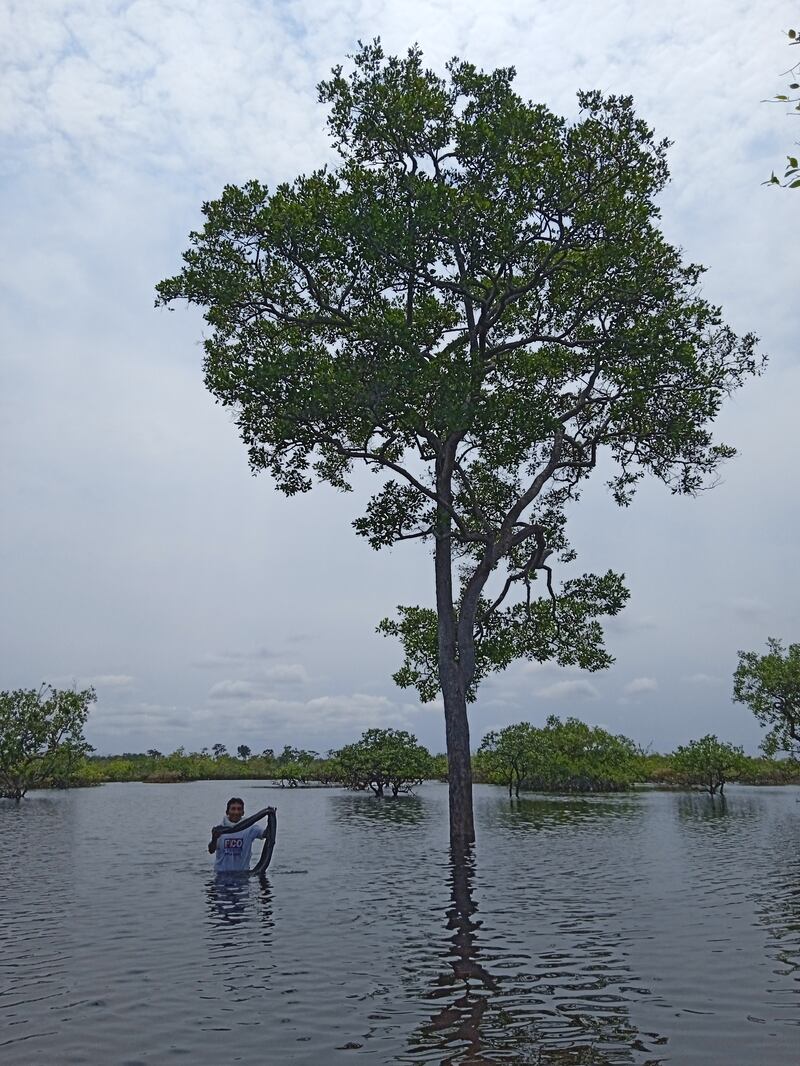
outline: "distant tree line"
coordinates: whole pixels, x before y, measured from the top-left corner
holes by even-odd
[[[448,780],[448,758],[441,754],[433,755],[406,730],[368,728],[358,740],[325,754],[285,745],[277,755],[270,746],[255,754],[249,744],[238,744],[235,757],[219,742],[195,752],[181,747],[167,755],[152,747],[145,752],[96,757],[82,734],[95,694],[93,690],[61,690],[45,684],[37,690],[0,691],[0,797],[19,801],[30,788],[65,787],[125,781],[164,783],[216,779],[270,779],[288,788],[334,785],[396,797],[428,779]],[[518,797],[521,791],[603,792],[624,790],[645,782],[665,787],[702,789],[712,796],[724,792],[726,783],[771,784],[800,783],[800,646],[769,638],[766,655],[741,651],[734,679],[733,699],[748,706],[767,731],[762,746],[764,757],[751,758],[740,748],[709,734],[663,755],[643,750],[632,740],[572,718],[549,717],[543,727],[521,722],[487,733],[470,762],[474,781],[500,785]]]
[[[615,735],[571,717],[562,720],[552,715],[541,728],[523,722],[486,734],[472,760],[475,782],[499,785],[518,797],[521,792],[579,793],[623,791],[645,782],[664,788],[693,788],[717,794],[731,781],[749,784],[777,784],[800,783],[800,761],[793,759],[755,758],[744,755],[742,749],[707,735],[664,755],[643,750],[624,735]],[[192,752],[180,747],[167,755],[152,749],[144,753],[84,757],[72,783],[78,785],[133,781],[172,783],[201,780],[271,780],[286,788],[337,786],[384,796],[396,796],[409,792],[424,780],[448,781],[447,755],[430,753],[410,732],[391,729],[368,729],[358,740],[325,754],[286,745],[277,755],[271,747],[247,756],[229,754],[220,744]]]

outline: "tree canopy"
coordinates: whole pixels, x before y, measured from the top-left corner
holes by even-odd
[[[381,628],[402,640],[406,660],[394,678],[429,701],[442,691],[449,767],[451,840],[474,840],[467,706],[482,678],[521,657],[599,669],[610,664],[598,618],[618,613],[628,597],[620,574],[576,574],[566,530],[566,512],[604,453],[614,499],[626,506],[642,476],[653,474],[677,493],[695,493],[734,450],[713,440],[709,426],[725,397],[757,369],[754,337],[737,337],[700,293],[701,266],[686,263],[660,232],[655,199],[667,181],[666,144],[635,114],[631,97],[580,92],[578,117],[571,122],[515,94],[513,67],[484,72],[464,60],[452,59],[443,77],[424,67],[418,47],[401,57],[386,56],[378,41],[360,46],[347,77],[339,66],[318,88],[339,163],[269,188],[258,180],[224,188],[220,199],[204,204],[205,226],[191,235],[181,272],[158,285],[159,303],[185,300],[203,307],[210,332],[205,341],[205,382],[217,401],[233,410],[253,471],[267,471],[284,494],[308,491],[316,478],[348,491],[354,463],[366,463],[382,480],[354,527],[376,549],[413,539],[433,545],[435,606],[404,605]]]
[[[767,638],[767,654],[739,651],[739,662],[734,675],[733,700],[748,706],[762,725],[768,727],[768,732],[761,747],[768,756],[781,751],[800,757],[800,644],[792,644],[786,649],[781,641],[775,638]]]
[[[634,743],[625,736],[611,734],[599,727],[592,727],[572,716],[563,721],[551,714],[542,728],[524,722],[488,733],[483,739],[478,754],[479,762],[490,780],[507,784],[510,796],[513,791],[518,797],[521,788],[546,791],[612,791],[631,787],[636,779],[639,766],[639,753]]]
[[[395,797],[402,792],[407,792],[430,776],[432,768],[431,756],[425,747],[419,744],[415,736],[403,730],[373,728],[365,731],[359,741],[348,745],[333,754],[338,767],[338,777],[346,787],[356,790],[370,790],[382,797],[388,788]]]
[[[0,796],[20,801],[28,790],[44,783],[67,782],[71,774],[91,748],[82,734],[90,708],[96,697],[93,688],[61,690],[49,685],[43,685],[38,689],[22,689],[0,692]]]
[[[672,757],[672,767],[685,784],[693,785],[713,796],[719,791],[721,796],[724,792],[724,785],[730,780],[734,780],[745,770],[748,761],[741,747],[720,741],[715,735],[709,734],[697,740],[691,741],[686,745],[678,746]]]

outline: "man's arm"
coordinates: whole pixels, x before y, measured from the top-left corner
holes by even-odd
[[[209,854],[214,854],[216,850],[217,842],[221,834],[215,831],[216,827],[213,827],[211,833],[212,831],[211,839],[208,845],[208,850]]]

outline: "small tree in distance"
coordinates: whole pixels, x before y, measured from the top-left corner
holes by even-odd
[[[20,801],[29,789],[52,780],[67,783],[83,756],[93,749],[84,739],[83,730],[91,707],[97,696],[92,688],[81,690],[60,690],[49,685],[43,685],[38,689],[7,691],[0,692],[0,796]]]
[[[592,727],[572,716],[562,721],[556,716],[550,715],[544,727],[535,727],[528,723],[520,723],[485,735],[478,753],[478,759],[490,779],[508,785],[509,797],[513,791],[518,798],[521,788],[560,792],[614,791],[631,787],[636,779],[640,764],[639,752],[632,740],[622,735],[613,735],[599,727]]]
[[[243,762],[250,758],[251,752],[251,748],[247,745],[242,744],[238,746],[237,751],[239,757]]]
[[[509,797],[514,793],[518,797],[523,784],[532,772],[534,765],[546,757],[539,733],[530,723],[523,722],[490,732],[484,736],[477,754],[477,759],[489,778],[498,783],[507,784]]]
[[[678,747],[672,757],[672,767],[685,783],[696,787],[713,797],[718,791],[723,796],[726,782],[737,779],[747,765],[748,760],[741,747],[722,742],[714,735],[706,735],[698,740],[692,741],[687,745]]]
[[[383,796],[388,788],[395,798],[401,793],[409,792],[432,773],[432,759],[426,748],[417,742],[416,737],[406,731],[390,729],[369,729],[363,733],[359,741],[346,746],[332,754],[338,764],[340,781],[347,787],[356,790],[371,790],[378,796]]]
[[[380,629],[401,639],[406,657],[394,679],[429,701],[442,693],[448,762],[451,843],[460,849],[474,840],[468,706],[482,678],[521,657],[597,670],[611,664],[598,618],[619,613],[628,596],[620,574],[570,574],[575,555],[566,536],[566,512],[605,452],[615,501],[626,506],[641,478],[650,473],[678,493],[697,493],[734,449],[713,442],[709,427],[725,397],[756,371],[753,336],[736,337],[699,291],[702,267],[686,263],[660,232],[655,199],[667,182],[666,145],[635,115],[631,98],[579,93],[580,117],[571,123],[513,92],[514,68],[485,72],[454,58],[444,78],[424,68],[418,47],[401,57],[386,56],[378,41],[360,47],[348,78],[339,67],[319,88],[339,163],[270,190],[255,179],[204,205],[205,228],[191,235],[183,271],[158,285],[159,303],[187,300],[206,309],[205,380],[216,399],[233,410],[254,471],[268,471],[285,494],[309,491],[315,478],[347,491],[354,463],[365,463],[383,481],[354,527],[376,549],[413,539],[432,545],[435,606],[403,606]]]
[[[761,746],[766,755],[772,756],[781,751],[800,758],[800,644],[792,644],[786,649],[781,641],[775,638],[767,638],[768,653],[763,655],[753,652],[739,651],[739,663],[734,675],[733,700],[748,706],[762,725],[767,726],[769,730]]]

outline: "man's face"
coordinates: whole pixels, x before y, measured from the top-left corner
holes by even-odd
[[[232,823],[236,823],[242,819],[244,812],[244,805],[240,803],[231,803],[227,809],[227,816]]]

